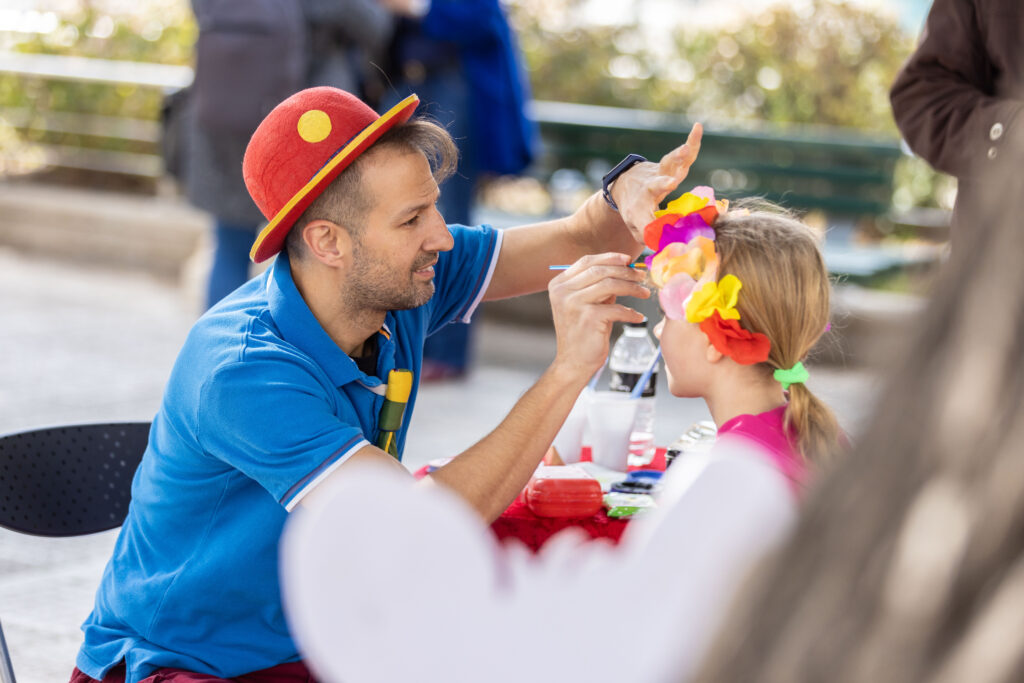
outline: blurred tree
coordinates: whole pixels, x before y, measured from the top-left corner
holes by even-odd
[[[45,160],[42,150],[37,147],[26,142],[11,125],[0,117],[0,177],[26,174],[33,172],[43,167]]]
[[[682,112],[692,120],[740,126],[764,121],[779,125],[831,125],[897,135],[888,100],[888,88],[915,43],[894,15],[880,14],[862,5],[836,0],[810,0],[804,3],[782,3],[766,9],[750,12],[746,20],[724,28],[691,24],[674,28],[670,42],[651,40],[638,18],[611,27],[584,23],[582,18],[587,0],[510,0],[511,14],[521,41],[537,99]],[[948,183],[919,160],[907,158],[899,163],[895,201],[900,208],[949,202]]]
[[[807,6],[777,6],[751,18],[746,24],[715,34],[684,32],[677,39],[678,50],[700,68],[691,91],[679,94],[690,99],[690,107],[736,120],[758,119],[781,123],[817,123],[888,132],[895,131],[888,100],[888,86],[914,44],[892,17],[879,16],[862,7],[825,0],[815,0]],[[704,86],[709,79],[715,81],[715,87]]]
[[[652,43],[637,20],[611,27],[588,25],[579,20],[585,0],[514,0],[511,7],[538,98],[681,111],[691,116],[712,117],[736,122],[749,121],[846,126],[881,132],[895,132],[887,96],[889,84],[913,47],[913,40],[892,16],[877,14],[862,6],[833,0],[815,0],[795,6],[783,3],[749,16],[747,21],[722,29],[693,25],[677,27],[671,44]]]
[[[95,3],[86,3],[57,14],[55,27],[50,32],[26,34],[6,39],[16,52],[61,55],[169,64],[187,64],[191,59],[196,30],[187,4],[179,2],[141,3],[133,14],[116,16],[103,10]],[[71,82],[3,73],[0,77],[0,108],[21,126],[28,126],[31,131],[7,136],[5,146],[9,151],[17,140],[87,147],[92,146],[133,151],[138,145],[124,141],[119,142],[72,133],[44,133],[46,126],[35,125],[50,112],[77,112],[152,120],[158,119],[162,98],[161,93],[152,88],[82,82]]]

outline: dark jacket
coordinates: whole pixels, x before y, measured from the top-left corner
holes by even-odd
[[[896,122],[910,148],[937,169],[958,178],[959,188],[953,222],[955,230],[969,221],[971,213],[997,198],[984,196],[986,173],[1018,173],[1024,163],[1024,118],[1020,117],[1024,104],[1024,2],[1020,0],[934,0],[919,45],[894,81],[890,95]]]
[[[309,25],[309,71],[305,86],[328,85],[341,88],[358,94],[360,60],[385,50],[393,31],[393,21],[389,13],[375,0],[301,0],[302,8]],[[199,122],[194,102],[189,102],[186,117],[187,130],[183,134],[183,183],[186,195],[192,204],[211,213],[220,220],[240,226],[256,226],[265,220],[249,196],[242,177],[242,159],[252,131],[241,131],[231,134],[205,129]],[[193,7],[198,15],[205,0],[192,0]]]

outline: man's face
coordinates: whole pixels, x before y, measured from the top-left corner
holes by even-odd
[[[421,153],[394,147],[387,147],[373,152],[362,168],[361,190],[367,194],[371,207],[364,215],[361,228],[353,233],[353,263],[344,293],[360,308],[382,311],[408,309],[423,305],[434,293],[434,266],[440,251],[450,250],[455,242],[435,205],[440,194],[426,158]]]

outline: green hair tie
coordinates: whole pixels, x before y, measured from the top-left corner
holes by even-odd
[[[773,374],[774,379],[782,384],[783,391],[787,390],[793,384],[803,384],[809,378],[809,374],[801,362],[798,362],[789,369],[776,369]]]

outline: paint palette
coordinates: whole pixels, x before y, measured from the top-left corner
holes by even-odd
[[[526,488],[526,504],[534,514],[543,517],[589,517],[599,512],[602,506],[602,492],[600,483],[579,467],[570,465],[540,467]]]

